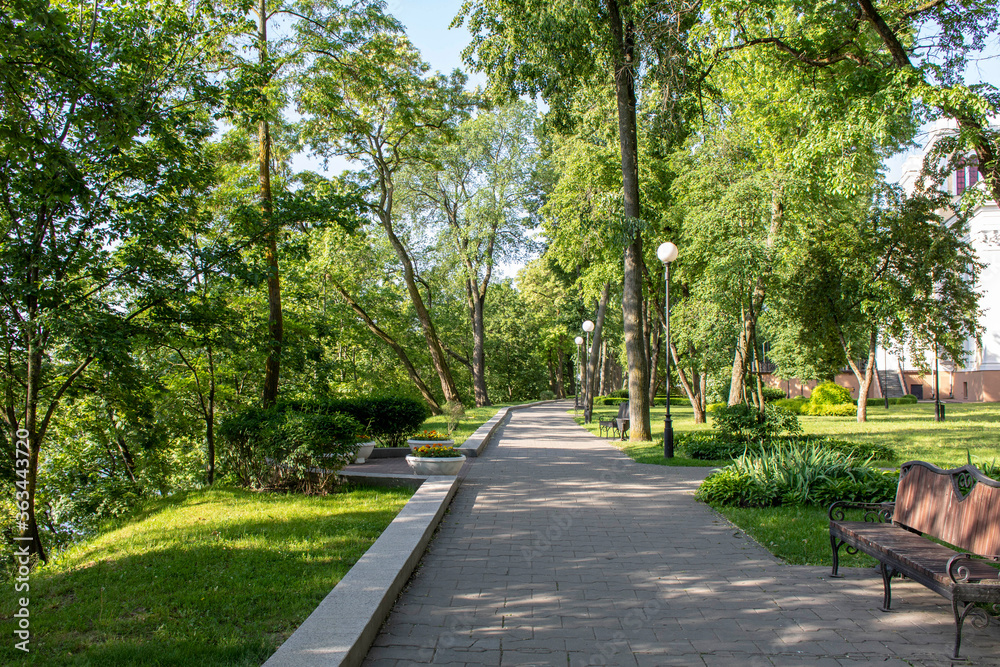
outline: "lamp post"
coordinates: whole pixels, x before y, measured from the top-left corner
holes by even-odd
[[[577,390],[575,393],[575,409],[579,409],[580,397],[580,393],[582,389],[583,381],[582,382],[583,372],[583,368],[580,362],[581,358],[581,351],[584,340],[581,336],[577,336],[574,341],[577,347],[577,376],[579,379]]]
[[[935,369],[934,373],[935,383],[935,421],[939,422],[944,420],[943,410],[943,406],[940,401],[939,374],[939,354],[936,339],[935,340]]]
[[[889,406],[889,398],[885,390],[885,386],[886,382],[881,381],[881,375],[880,380],[879,386],[881,387],[883,395],[885,408],[888,412]],[[885,346],[885,342],[883,342],[883,366],[882,373],[888,374],[887,363],[887,350]]]
[[[591,320],[587,320],[583,322],[582,327],[586,334],[586,346],[584,349],[584,356],[583,360],[584,368],[584,415],[585,423],[591,423],[591,418],[592,408],[590,400],[590,391],[589,362],[588,358],[590,346],[590,333],[594,330],[595,326]]]
[[[678,257],[678,247],[671,242],[665,242],[658,247],[657,256],[664,265],[665,269],[665,334],[666,364],[665,368],[666,388],[666,404],[664,428],[664,455],[667,459],[674,457],[674,447],[672,421],[670,410],[670,360],[671,356],[670,339],[669,296],[669,277],[670,263]]]

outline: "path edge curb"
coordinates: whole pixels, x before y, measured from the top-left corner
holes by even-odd
[[[428,476],[397,516],[375,542],[305,620],[265,663],[265,667],[328,667],[332,665],[353,666],[361,664],[385,619],[416,566],[459,485],[459,478],[452,476]]]

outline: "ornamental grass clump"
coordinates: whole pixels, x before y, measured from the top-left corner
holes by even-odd
[[[714,472],[704,481],[698,491],[697,498],[706,502],[744,507],[767,507],[777,505],[827,505],[837,500],[876,502],[890,500],[895,496],[898,474],[884,472],[869,465],[871,459],[863,460],[853,454],[825,448],[818,443],[806,444],[779,444],[763,450],[748,449],[730,465]]]
[[[412,455],[421,458],[455,458],[463,456],[461,452],[452,446],[448,445],[424,445],[413,450]]]

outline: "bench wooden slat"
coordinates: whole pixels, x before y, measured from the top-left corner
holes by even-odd
[[[922,462],[911,462],[902,468],[896,499],[896,511],[893,517],[893,522],[936,537],[961,549],[983,556],[1000,556],[1000,486],[970,465],[950,471],[942,471]],[[957,480],[964,475],[976,482],[967,496],[962,497]]]
[[[867,553],[875,551],[893,559],[905,567],[948,586],[953,583],[947,571],[948,560],[958,552],[923,537],[898,526],[858,521],[836,522],[835,533],[850,538],[850,543],[855,544]],[[970,581],[996,580],[1000,573],[989,565],[980,561],[971,561],[966,565],[970,572]]]

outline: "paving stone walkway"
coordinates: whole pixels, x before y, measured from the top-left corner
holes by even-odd
[[[593,437],[573,422],[563,402],[516,411],[496,442],[471,467],[435,539],[363,663],[369,666],[437,665],[550,666],[619,665],[751,665],[949,665],[954,623],[949,602],[912,582],[894,584],[894,612],[880,613],[881,580],[875,570],[842,568],[845,579],[828,579],[829,568],[784,565],[692,496],[707,469],[671,468],[634,463],[604,440]],[[1000,634],[995,625],[983,630],[966,625],[961,665],[1000,665]]]

